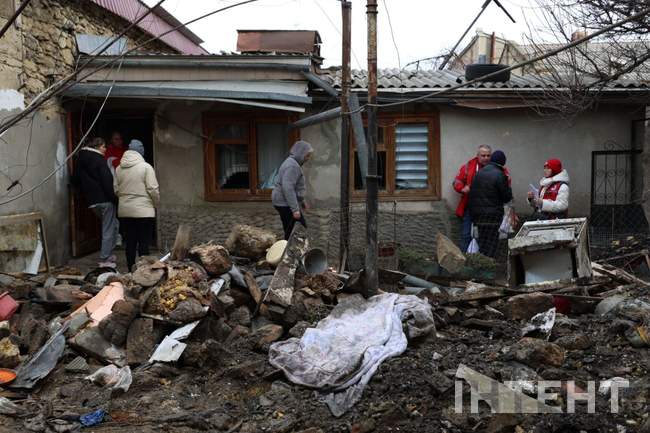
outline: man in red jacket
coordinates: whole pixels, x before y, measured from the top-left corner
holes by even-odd
[[[456,210],[456,215],[462,219],[461,235],[460,244],[460,248],[463,252],[467,251],[471,238],[471,218],[467,210],[468,196],[473,179],[477,172],[490,161],[492,150],[488,144],[483,144],[479,146],[476,156],[460,167],[458,173],[455,178],[453,184],[454,190],[462,195]]]

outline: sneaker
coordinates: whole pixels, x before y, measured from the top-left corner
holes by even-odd
[[[108,257],[105,261],[107,262],[111,262],[116,263],[117,259],[116,255],[112,255]]]
[[[116,263],[112,261],[103,261],[98,263],[98,267],[101,268],[116,268]]]

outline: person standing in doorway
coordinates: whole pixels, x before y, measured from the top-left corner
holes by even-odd
[[[496,257],[499,238],[499,228],[503,219],[504,211],[504,205],[510,202],[513,198],[508,176],[505,169],[506,159],[505,153],[499,150],[493,153],[488,164],[479,171],[474,178],[468,200],[468,207],[473,224],[478,227],[478,242],[480,253],[491,258]]]
[[[160,199],[158,182],[153,167],[144,160],[145,149],[141,141],[133,139],[129,145],[129,150],[125,151],[119,166],[116,171],[114,186],[115,192],[119,200],[118,213],[123,226],[126,248],[126,255],[128,270],[132,272],[136,259],[136,253],[140,256],[149,255],[149,250],[154,230],[156,210]]]
[[[116,209],[117,199],[113,190],[113,177],[104,158],[107,148],[103,138],[94,138],[89,145],[80,150],[73,179],[73,183],[80,188],[89,208],[101,219],[102,231],[101,249],[99,260],[99,267],[116,267],[116,257],[112,254],[115,246],[118,233],[118,224],[116,216]]]
[[[454,190],[462,195],[456,210],[456,214],[462,221],[460,241],[460,248],[463,252],[467,251],[471,238],[471,229],[472,223],[470,214],[467,208],[469,194],[473,180],[476,175],[482,167],[489,163],[492,152],[491,146],[483,144],[478,147],[476,156],[460,167],[453,183]]]
[[[280,166],[272,194],[272,203],[279,214],[281,219],[284,232],[285,239],[288,240],[293,230],[296,221],[300,222],[306,228],[306,222],[304,216],[304,211],[308,209],[305,199],[306,188],[302,166],[311,159],[313,152],[313,148],[310,143],[303,141],[297,141],[290,150],[290,155]]]
[[[119,132],[116,131],[112,132],[105,156],[106,159],[114,175],[116,169],[120,163],[122,157],[124,153],[127,149],[124,145],[122,134]]]

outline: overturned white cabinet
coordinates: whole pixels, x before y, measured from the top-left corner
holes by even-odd
[[[511,287],[550,281],[590,278],[592,274],[591,261],[589,251],[588,226],[586,217],[585,218],[563,219],[526,222],[513,239],[508,240],[508,280]]]

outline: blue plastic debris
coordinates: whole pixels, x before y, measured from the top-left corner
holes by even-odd
[[[98,410],[79,417],[80,422],[84,427],[88,427],[96,425],[101,423],[106,415],[106,411],[102,409]]]

